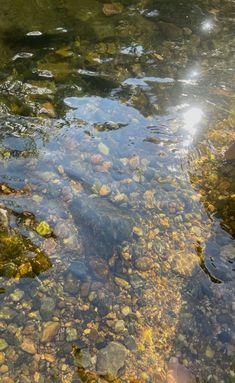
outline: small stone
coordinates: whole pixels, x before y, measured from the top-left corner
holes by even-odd
[[[121,333],[125,332],[126,328],[125,327],[125,322],[123,320],[119,320],[115,323],[114,330],[115,332],[119,334],[120,333]]]
[[[2,377],[1,379],[1,383],[14,383],[14,380],[12,378],[8,377]]]
[[[34,342],[29,338],[24,338],[23,342],[21,343],[20,348],[24,351],[30,354],[35,354],[37,352]]]
[[[127,315],[131,314],[131,312],[132,312],[130,307],[128,306],[126,306],[122,308],[121,311],[124,316],[129,316]]]
[[[72,262],[68,269],[68,271],[70,271],[77,277],[82,281],[84,281],[86,280],[89,273],[87,266],[81,261],[76,261]]]
[[[86,349],[82,350],[78,353],[75,356],[76,365],[81,368],[88,369],[90,368],[92,364],[92,360],[91,355],[88,350],[84,350]]]
[[[60,326],[61,325],[57,322],[46,322],[44,326],[41,339],[41,342],[46,343],[51,341],[57,334],[59,330]]]
[[[56,359],[54,355],[50,354],[44,354],[44,360],[48,361],[50,363],[54,363]]]
[[[116,377],[118,373],[119,370],[124,366],[127,354],[127,349],[121,344],[117,342],[110,342],[107,346],[99,351],[97,357],[97,371],[103,374],[109,374]]]
[[[100,278],[103,279],[107,277],[109,272],[109,268],[106,261],[103,258],[99,257],[93,257],[89,259],[89,265],[91,268],[96,278]]]
[[[232,341],[232,334],[228,331],[221,331],[218,335],[219,342],[220,340],[223,343],[228,343]]]
[[[39,235],[44,236],[51,234],[52,231],[49,225],[46,221],[42,221],[36,226],[36,230]]]
[[[213,358],[215,354],[214,350],[212,350],[212,349],[208,344],[206,351],[206,357],[210,359],[212,359]]]
[[[108,155],[109,153],[109,148],[105,144],[101,142],[100,144],[99,142],[98,148],[100,152],[101,153],[105,155]]]
[[[77,330],[73,328],[67,328],[66,331],[66,340],[69,342],[77,340],[78,337]]]
[[[0,365],[2,365],[4,363],[5,359],[5,354],[2,352],[0,352]]]
[[[4,374],[4,373],[8,372],[9,369],[7,365],[2,365],[0,368],[0,374]]]
[[[43,318],[47,320],[51,318],[54,312],[56,304],[55,303],[54,299],[50,297],[44,296],[41,301],[41,303],[40,312]]]
[[[11,295],[10,293],[10,298],[15,302],[19,302],[23,297],[24,296],[24,292],[22,290],[18,289],[16,289]]]
[[[103,197],[107,196],[111,193],[111,189],[106,185],[102,185],[102,187],[101,187],[99,192],[100,196],[104,196]]]
[[[119,277],[115,277],[115,283],[119,286],[125,289],[129,289],[130,288],[130,284],[125,280]]]
[[[8,344],[5,339],[1,338],[0,339],[0,351],[1,351],[5,350],[8,346]]]
[[[142,257],[138,259],[137,259],[135,263],[137,269],[141,271],[146,271],[151,269],[153,265],[152,264],[152,260],[147,257]]]
[[[140,237],[144,235],[142,234],[144,234],[142,229],[139,227],[135,227],[137,226],[133,227],[133,230],[134,234],[135,234]]]
[[[122,5],[118,3],[105,3],[102,8],[103,12],[106,16],[111,16],[116,15],[122,12]]]

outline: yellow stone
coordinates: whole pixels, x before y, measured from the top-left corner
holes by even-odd
[[[106,196],[110,194],[111,193],[111,189],[106,185],[102,185],[102,187],[101,187],[99,192],[100,196]]]
[[[143,231],[140,227],[136,227],[136,225],[133,229],[133,232],[138,236],[143,236]]]
[[[39,235],[44,236],[51,234],[52,231],[49,225],[46,221],[42,221],[36,226],[36,230]]]
[[[235,194],[234,194],[230,196],[231,200],[234,201],[235,201]]]

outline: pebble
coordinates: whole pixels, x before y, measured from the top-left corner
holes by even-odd
[[[41,342],[46,343],[51,341],[57,334],[59,330],[60,326],[59,322],[46,322],[44,326],[41,339]]]
[[[8,372],[9,369],[7,365],[2,365],[0,368],[0,374],[4,374],[4,373]]]
[[[24,338],[24,339],[20,346],[21,350],[22,350],[30,354],[35,354],[37,350],[36,349],[34,342],[29,338]]]
[[[12,378],[8,377],[2,377],[1,379],[1,383],[14,383],[14,380]]]
[[[0,352],[0,365],[2,365],[4,363],[5,359],[5,354],[2,352]]]
[[[100,196],[104,196],[103,197],[107,196],[111,193],[111,189],[106,185],[102,185],[99,192]]]
[[[125,327],[125,322],[123,320],[119,320],[115,323],[114,327],[114,331],[119,334],[120,333],[121,333],[125,332],[126,328]]]
[[[118,373],[119,370],[124,366],[127,354],[127,349],[121,344],[117,342],[110,342],[107,346],[99,351],[97,357],[97,371],[105,374],[109,374],[116,377]]]
[[[75,341],[78,337],[77,330],[73,328],[67,328],[66,331],[66,339],[68,342]]]
[[[131,308],[128,306],[126,306],[122,308],[121,311],[124,316],[129,316],[127,315],[131,314]]]
[[[8,346],[8,344],[5,339],[1,338],[0,339],[0,351],[1,351],[5,350]]]
[[[212,350],[212,348],[208,345],[206,349],[206,357],[210,359],[212,359],[213,358],[215,354],[214,350]]]
[[[125,289],[129,289],[130,288],[130,284],[125,280],[119,277],[115,277],[115,283],[119,286]]]
[[[10,298],[15,302],[19,302],[23,297],[24,296],[24,292],[22,290],[18,289],[16,289],[11,295],[10,293]]]

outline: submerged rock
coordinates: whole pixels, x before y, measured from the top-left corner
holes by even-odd
[[[168,365],[168,370],[166,383],[196,383],[196,380],[192,373],[184,366],[180,364],[177,358],[171,358]]]
[[[57,334],[60,328],[60,326],[59,322],[46,322],[44,326],[41,339],[41,342],[46,343],[51,341]]]
[[[183,34],[183,32],[181,28],[172,23],[162,22],[164,21],[159,21],[157,24],[158,27],[165,37],[171,40],[174,40],[180,38]]]
[[[228,149],[226,151],[224,155],[226,160],[235,160],[235,141],[234,143],[230,145]]]
[[[124,366],[126,357],[127,355],[127,349],[121,344],[117,342],[110,342],[107,347],[104,348],[100,350],[97,356],[97,371],[103,374],[109,374],[113,376],[117,376],[119,370]]]
[[[71,205],[71,211],[76,224],[81,228],[86,239],[85,247],[87,247],[86,250],[89,255],[98,254],[107,259],[113,254],[113,249],[129,238],[130,238],[134,224],[132,218],[125,212],[119,208],[113,205],[110,201],[99,198],[90,198],[84,195],[83,198],[75,198]]]

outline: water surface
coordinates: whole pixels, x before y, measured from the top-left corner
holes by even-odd
[[[1,57],[0,62],[0,224],[0,285],[1,289],[0,332],[0,368],[1,382],[49,382],[166,382],[167,362],[173,356],[192,371],[200,382],[233,382],[235,374],[234,362],[235,340],[234,336],[235,182],[235,164],[223,160],[223,150],[235,140],[234,77],[234,10],[232,1],[138,1],[126,0],[111,4],[96,0],[9,1],[1,3],[0,28]]]

